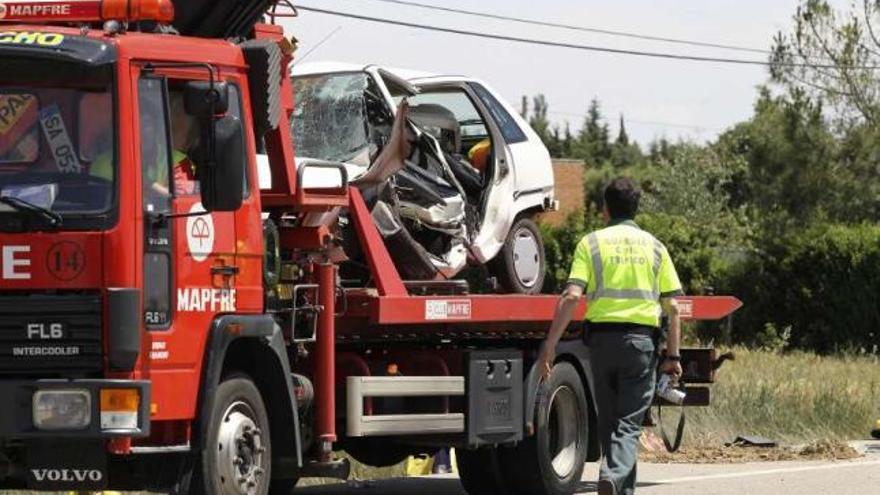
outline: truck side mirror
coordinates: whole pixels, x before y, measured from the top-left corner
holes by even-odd
[[[206,150],[200,154],[205,158],[198,162],[198,171],[201,187],[202,206],[208,211],[227,212],[239,209],[243,200],[245,151],[245,142],[243,125],[238,117],[227,116],[207,122],[206,125],[213,127],[214,149],[212,158],[210,151]]]

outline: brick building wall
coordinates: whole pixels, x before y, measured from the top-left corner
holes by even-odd
[[[583,210],[585,197],[583,184],[584,180],[585,166],[583,160],[559,159],[554,159],[553,164],[556,198],[560,203],[559,211],[543,214],[540,218],[540,222],[552,225],[560,225],[568,215],[577,210]]]

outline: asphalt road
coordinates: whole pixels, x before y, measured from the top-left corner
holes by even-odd
[[[880,444],[872,444],[865,457],[851,461],[771,462],[739,464],[681,464],[675,465],[639,464],[639,495],[676,495],[699,494],[727,495],[834,494],[880,495]],[[351,482],[345,484],[297,489],[294,493],[301,495],[466,495],[455,476],[399,479],[383,481]],[[580,494],[596,493],[594,480],[597,472],[596,464],[587,465]]]

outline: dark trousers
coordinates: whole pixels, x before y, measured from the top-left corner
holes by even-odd
[[[586,339],[594,385],[594,394],[598,415],[598,426],[603,456],[600,471],[600,479],[612,481],[618,495],[630,495],[634,493],[636,482],[636,470],[639,440],[643,418],[652,403],[655,385],[656,351],[656,330],[649,327],[621,324],[587,324]]]

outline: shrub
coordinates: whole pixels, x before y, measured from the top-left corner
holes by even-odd
[[[877,333],[880,328],[880,305],[877,298],[880,293],[880,227],[872,225],[845,226],[839,225],[824,225],[809,229],[793,237],[766,240],[763,250],[730,279],[730,290],[740,295],[746,304],[739,314],[735,339],[740,342],[760,345],[762,329],[790,329],[790,346],[824,353],[850,351],[876,353]]]
[[[568,277],[575,248],[587,231],[582,212],[576,211],[566,217],[560,226],[540,225],[541,232],[545,247],[545,254],[548,267],[543,289],[545,293],[560,293]]]

